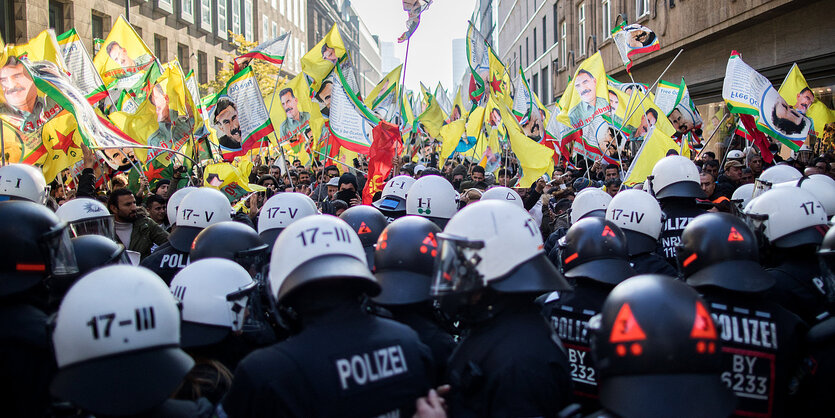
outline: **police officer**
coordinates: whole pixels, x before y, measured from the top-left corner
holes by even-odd
[[[735,400],[720,378],[722,342],[716,337],[719,331],[704,300],[692,289],[671,277],[660,275],[639,275],[625,281],[614,288],[603,304],[601,313],[591,319],[589,329],[593,358],[597,367],[600,389],[600,401],[606,409],[590,416],[597,417],[727,417],[733,412]]]
[[[181,202],[177,210],[177,216],[176,227],[170,235],[168,243],[162,245],[149,256],[142,260],[140,265],[151,270],[163,279],[169,285],[175,274],[189,264],[189,254],[195,237],[205,228],[216,223],[231,220],[231,206],[228,199],[219,191],[211,188],[203,187],[190,192]]]
[[[70,239],[76,256],[78,271],[75,275],[55,277],[50,277],[46,280],[46,284],[49,289],[49,313],[56,312],[61,301],[68,290],[79,278],[95,269],[112,264],[131,264],[129,258],[123,245],[100,235],[83,235]]]
[[[435,377],[441,380],[445,378],[446,364],[456,344],[452,336],[441,324],[439,314],[434,306],[430,292],[434,262],[438,252],[437,235],[441,230],[435,224],[424,218],[416,216],[406,216],[397,219],[386,227],[378,239],[375,251],[375,265],[374,274],[382,289],[381,293],[373,299],[374,303],[382,307],[396,320],[409,326],[417,332],[422,342],[431,349],[436,367]]]
[[[769,292],[769,298],[801,317],[804,321],[811,325],[823,320],[832,314],[833,305],[829,298],[833,290],[824,279],[816,256],[817,247],[822,242],[827,226],[827,218],[823,207],[813,195],[805,190],[795,187],[776,187],[767,191],[753,200],[745,209],[745,214],[761,234],[765,241],[765,257],[763,258],[768,274],[776,280],[776,284]]]
[[[449,360],[447,377],[452,389],[447,399],[451,416],[553,416],[569,402],[571,395],[567,356],[560,342],[534,302],[535,296],[544,292],[571,288],[545,256],[540,235],[535,221],[524,209],[507,202],[490,200],[465,207],[452,218],[442,234],[438,234],[439,250],[432,293],[440,300],[441,307],[470,328]]]
[[[49,196],[49,186],[47,185],[41,170],[31,165],[25,164],[8,164],[0,167],[0,200],[24,200],[33,202],[44,205],[47,201]]]
[[[658,201],[646,192],[637,190],[624,190],[616,195],[609,204],[606,213],[606,219],[618,225],[623,231],[627,239],[627,246],[631,265],[638,274],[663,274],[675,277],[679,273],[666,260],[657,253],[658,247],[658,240],[663,222],[663,215]]]
[[[59,369],[51,385],[52,394],[95,416],[205,417],[214,412],[211,405],[206,399],[196,402],[173,401],[168,399],[195,363],[180,347],[180,315],[176,301],[160,278],[147,269],[122,265],[100,268],[81,278],[69,291],[57,314],[53,336],[55,356]]]
[[[369,270],[359,237],[345,222],[333,216],[315,215],[306,217],[288,226],[278,238],[272,253],[269,283],[274,302],[296,334],[287,340],[252,353],[241,361],[236,371],[233,385],[223,404],[224,411],[231,417],[268,416],[374,416],[382,415],[407,416],[413,412],[416,399],[429,391],[433,366],[430,350],[420,342],[416,333],[404,325],[368,314],[361,309],[360,298],[364,295],[374,296],[380,292],[379,285]]]
[[[680,242],[680,237],[685,227],[696,217],[703,214],[707,211],[698,205],[696,199],[704,199],[704,194],[700,186],[700,176],[697,168],[694,163],[684,156],[672,155],[659,160],[653,168],[652,173],[647,180],[650,192],[659,202],[665,217],[659,239],[662,255],[673,268],[677,267],[676,255],[676,249]]]
[[[372,206],[366,205],[359,205],[347,209],[339,217],[351,226],[351,227],[358,235],[366,255],[367,262],[370,270],[374,271],[374,258],[375,246],[380,235],[388,223],[385,216],[379,210]]]
[[[180,204],[185,197],[186,196],[193,191],[197,190],[197,187],[192,187],[190,186],[176,190],[168,199],[166,205],[166,211],[168,222],[170,226],[168,229],[170,233],[176,224],[177,214],[177,210]]]
[[[510,202],[520,207],[524,207],[524,203],[520,195],[513,189],[503,186],[493,186],[483,193],[480,200],[501,200]]]
[[[575,198],[571,203],[570,216],[570,220],[572,225],[582,219],[588,217],[595,217],[604,218],[606,213],[607,208],[612,199],[610,195],[601,189],[595,188],[585,188]],[[560,240],[566,235],[568,228],[556,229],[548,238],[544,248],[551,248],[548,253],[548,257],[556,266],[560,266],[561,250]]]
[[[63,204],[56,210],[56,214],[60,219],[68,224],[71,232],[74,237],[91,234],[103,236],[115,241],[117,239],[115,233],[113,216],[102,202],[94,199],[86,198],[75,198]]]
[[[400,175],[392,178],[387,181],[382,191],[380,199],[371,204],[383,213],[388,218],[389,222],[406,215],[406,197],[410,188],[416,181],[413,177],[406,175]]]
[[[443,177],[436,175],[423,175],[409,188],[409,192],[406,198],[406,214],[411,215],[417,215],[429,219],[441,228],[444,228],[448,221],[457,212],[457,205],[458,195],[451,183]]]
[[[0,368],[5,384],[0,396],[5,415],[24,417],[45,416],[50,402],[48,385],[55,368],[47,334],[46,293],[43,279],[59,280],[77,274],[77,265],[66,225],[59,220],[57,216],[43,205],[28,201],[0,201],[0,236],[4,245],[0,286]]]
[[[189,258],[191,262],[208,258],[221,258],[234,261],[248,271],[253,278],[257,278],[269,262],[268,247],[254,229],[244,224],[233,221],[223,221],[211,225],[200,231],[194,239],[189,254]]]
[[[553,292],[545,297],[543,313],[550,321],[568,350],[568,357],[571,364],[571,376],[574,382],[575,399],[579,402],[585,412],[590,412],[598,408],[597,399],[598,394],[596,376],[593,364],[589,355],[588,322],[591,317],[599,313],[605,299],[613,287],[636,273],[629,265],[626,235],[612,222],[596,216],[580,220],[571,227],[564,239],[565,244],[562,250],[562,268],[565,276],[575,282],[573,292]]]
[[[744,416],[783,416],[789,412],[790,397],[798,384],[793,380],[803,355],[801,346],[807,330],[806,324],[794,314],[765,298],[764,292],[774,287],[775,279],[764,271],[759,264],[758,248],[755,235],[742,219],[726,213],[711,213],[699,217],[689,224],[682,235],[682,243],[677,252],[681,271],[688,284],[696,288],[705,298],[716,322],[721,325],[718,335],[722,341],[723,382],[737,395],[738,401],[734,414]]]
[[[269,198],[261,209],[258,220],[258,232],[261,237],[268,246],[268,252],[271,251],[278,235],[288,226],[292,223],[304,217],[317,214],[319,213],[314,202],[311,198],[301,193],[293,192],[288,193],[278,193]]]

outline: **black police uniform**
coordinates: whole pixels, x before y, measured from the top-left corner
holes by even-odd
[[[433,386],[437,386],[447,382],[443,380],[446,375],[446,366],[449,359],[457,344],[453,336],[441,327],[432,317],[430,312],[424,312],[411,308],[408,305],[403,307],[393,306],[386,307],[392,314],[392,318],[396,321],[408,326],[417,333],[422,343],[429,347],[431,351],[435,365],[435,377],[437,380]]]
[[[794,412],[799,416],[823,416],[832,412],[835,407],[835,399],[832,395],[835,384],[835,318],[830,318],[810,328],[807,337],[808,356],[804,360],[804,370],[806,374],[801,391],[801,400],[797,402],[798,410]]]
[[[420,342],[416,333],[403,324],[364,313],[357,304],[323,305],[313,313],[302,316],[303,330],[285,341],[254,352],[241,361],[235,373],[233,385],[223,404],[223,409],[230,417],[281,416],[306,417],[368,417],[389,414],[393,416],[412,416],[417,398],[427,394],[432,380],[433,362],[428,348]]]
[[[629,261],[630,265],[635,269],[638,274],[662,274],[674,277],[678,275],[677,269],[670,265],[668,261],[665,258],[654,252],[647,252],[630,256]]]
[[[55,361],[47,331],[47,316],[41,309],[21,301],[22,295],[13,295],[14,300],[0,300],[0,380],[5,383],[0,391],[0,403],[3,411],[2,415],[10,417],[40,417],[45,416],[50,403],[49,384],[56,370]]]
[[[661,255],[665,258],[668,263],[675,268],[677,266],[676,251],[677,246],[681,243],[681,235],[683,231],[692,219],[707,212],[699,207],[696,203],[694,198],[688,198],[670,197],[659,200],[663,212],[666,216],[659,239]]]
[[[831,289],[821,272],[816,255],[812,249],[806,247],[807,251],[798,251],[794,249],[781,249],[785,257],[783,262],[777,266],[766,270],[768,274],[776,280],[775,286],[768,292],[768,298],[799,316],[809,324],[814,324],[830,316],[833,308],[826,296],[832,293],[835,289]]]
[[[591,356],[591,350],[588,332],[588,322],[591,317],[598,314],[608,294],[614,286],[583,278],[577,278],[575,289],[571,292],[560,293],[554,292],[544,302],[543,313],[548,318],[560,339],[566,347],[570,364],[571,377],[574,385],[573,390],[575,401],[580,404],[584,413],[588,413],[600,407],[598,400],[598,390],[597,375]]]
[[[801,363],[804,350],[803,344],[808,327],[799,317],[764,298],[762,293],[749,293],[735,292],[713,286],[701,286],[697,289],[708,303],[722,343],[723,365],[722,381],[737,395],[738,400],[735,414],[739,416],[784,416],[789,413],[791,400],[790,388],[796,385],[792,380]]]
[[[543,318],[535,304],[505,303],[494,307],[495,317],[474,325],[453,353],[448,366],[448,377],[452,390],[447,398],[450,416],[466,417],[554,416],[570,402],[571,386],[568,361],[565,351],[553,330]]]
[[[166,285],[170,285],[173,278],[177,273],[189,264],[189,253],[180,251],[176,249],[168,242],[161,246],[150,255],[141,261],[140,266],[147,268],[151,270],[163,279]]]

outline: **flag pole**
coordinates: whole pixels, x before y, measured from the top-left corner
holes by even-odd
[[[707,149],[707,146],[721,127],[724,122],[729,118],[730,114],[724,114],[724,115],[722,119],[717,125],[714,130],[708,138],[708,139],[705,143],[702,148],[697,154],[695,158],[699,158],[702,152]]]
[[[2,154],[2,166],[6,166],[6,153],[5,149],[4,132],[3,124],[6,122],[1,119],[0,120],[0,147]]]

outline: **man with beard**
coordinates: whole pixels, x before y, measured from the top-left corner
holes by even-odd
[[[810,105],[815,101],[815,97],[813,93],[810,88],[806,87],[796,95],[797,100],[794,109],[803,114],[806,114]]]
[[[3,99],[7,106],[11,108],[11,112],[22,118],[18,127],[25,132],[33,132],[61,110],[61,106],[46,96],[38,97],[38,91],[30,74],[22,62],[14,57],[10,57],[0,70],[0,87],[2,87]]]
[[[316,94],[316,98],[322,105],[320,110],[323,116],[329,117],[330,111],[333,82],[329,78],[322,82],[322,86]]]
[[[286,88],[280,91],[279,97],[287,118],[280,124],[280,138],[284,140],[292,137],[293,138],[302,133],[302,127],[307,124],[311,114],[299,111],[298,101],[292,89]]]
[[[574,82],[575,88],[582,101],[569,111],[569,118],[572,126],[589,123],[592,121],[587,119],[591,118],[598,109],[605,110],[609,105],[606,99],[597,97],[597,81],[591,73],[585,70],[580,70]]]
[[[230,99],[225,97],[218,100],[214,113],[214,122],[218,128],[224,135],[218,138],[218,142],[221,147],[231,150],[240,150],[242,146],[240,123],[235,103]]]
[[[146,216],[138,214],[136,202],[133,193],[126,189],[115,189],[110,195],[108,201],[108,208],[114,216],[114,226],[118,241],[124,245],[126,249],[139,252],[143,259],[151,254],[151,249],[154,244],[161,245],[168,241],[168,233],[152,220]]]

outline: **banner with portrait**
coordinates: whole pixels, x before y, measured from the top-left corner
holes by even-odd
[[[332,76],[327,78],[315,96],[323,101],[319,104],[309,97],[309,88],[304,76],[301,73],[288,82],[273,95],[268,95],[265,99],[266,104],[272,102],[270,116],[278,141],[277,145],[286,146],[295,153],[302,151],[315,142],[322,132],[323,122],[321,111],[330,114],[333,92]]]
[[[659,50],[660,46],[658,38],[654,32],[648,28],[638,24],[627,25],[626,22],[623,22],[612,30],[612,37],[623,62],[624,66],[626,66],[627,72],[631,71],[633,57],[640,54],[647,53]]]
[[[85,95],[91,104],[95,104],[107,96],[107,92],[104,84],[85,46],[74,28],[56,37],[61,50],[65,63],[70,74],[70,79]]]
[[[811,119],[813,123],[812,129],[809,131],[819,137],[823,134],[824,125],[835,121],[835,113],[822,102],[816,98],[814,93],[809,86],[796,63],[795,62],[780,87],[778,92],[786,101],[793,108],[800,113],[805,115]]]
[[[350,88],[346,86],[341,72],[338,67],[334,73],[338,76],[334,79],[331,103],[331,113],[329,121],[330,134],[338,141],[341,146],[347,150],[363,154],[368,154],[373,140],[372,130],[380,121],[359,99]]]
[[[812,120],[791,106],[786,101],[771,84],[769,80],[744,62],[739,54],[735,50],[728,61],[723,87],[722,96],[732,113],[754,115],[759,130],[780,141],[793,150],[798,150],[804,143],[812,127]]]
[[[224,88],[218,94],[215,98],[213,111],[211,115],[214,126],[217,131],[219,147],[224,160],[230,160],[237,156],[244,155],[248,150],[259,147],[262,141],[266,141],[265,137],[274,131],[267,108],[264,103],[257,81],[251,67],[246,67],[240,72],[231,77]]]
[[[308,76],[308,82],[314,91],[319,91],[323,82],[332,72],[336,64],[340,63],[346,60],[348,56],[346,49],[336,24],[334,24],[329,32],[311,49],[304,54],[300,60],[301,64],[302,72]]]
[[[123,16],[119,16],[105,40],[102,47],[94,57],[93,62],[105,85],[110,89],[113,82],[134,76],[147,70],[156,59],[151,51],[127,20]]]

